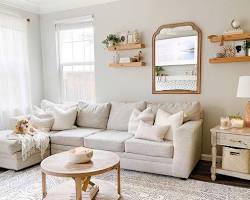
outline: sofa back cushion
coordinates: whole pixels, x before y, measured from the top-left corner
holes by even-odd
[[[128,123],[131,115],[134,109],[139,109],[137,110],[143,111],[146,107],[146,103],[144,102],[135,102],[131,103],[121,102],[111,102],[111,108],[108,122],[107,127],[107,129],[112,130],[127,131],[128,129]]]
[[[92,104],[84,102],[79,102],[78,107],[77,122],[77,126],[81,127],[96,128],[102,129],[106,129],[109,116],[110,110],[111,105],[107,103],[101,104]]]
[[[65,110],[55,107],[54,109],[53,107],[52,113],[54,120],[53,127],[52,125],[52,130],[55,131],[65,130],[72,129],[74,126],[76,120],[77,110],[76,108],[73,108]]]
[[[148,107],[152,108],[152,111],[156,114],[158,110],[159,109],[160,109],[171,114],[178,113],[176,112],[183,111],[184,113],[184,122],[191,121],[193,121],[201,119],[202,115],[202,109],[200,104],[198,101],[194,101],[192,102],[186,102],[180,103],[182,102],[174,103],[148,103],[147,106]]]

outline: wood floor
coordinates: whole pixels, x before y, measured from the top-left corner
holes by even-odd
[[[210,172],[211,162],[205,161],[200,161],[195,168],[190,176],[191,179],[193,179],[208,182],[212,182],[210,176]],[[215,182],[212,183],[215,183],[228,185],[241,187],[250,188],[250,181],[245,180],[221,175],[217,175],[217,178]],[[0,168],[0,173],[2,173],[7,170]]]
[[[211,174],[210,172],[211,162],[205,161],[200,161],[195,168],[190,176],[190,178],[197,180],[208,182],[210,182],[227,185],[236,186],[241,187],[250,188],[250,181],[236,178],[228,176],[220,175],[216,175],[217,177],[215,182],[211,181],[211,177],[210,179]]]

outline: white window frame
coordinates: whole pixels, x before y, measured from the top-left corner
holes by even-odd
[[[57,64],[58,75],[60,87],[59,92],[59,100],[61,103],[65,103],[63,101],[63,92],[64,88],[63,79],[63,66],[85,65],[91,65],[95,66],[95,54],[94,57],[94,61],[92,62],[75,62],[61,63],[61,59],[60,56],[61,54],[60,49],[61,51],[60,42],[60,30],[59,26],[68,26],[72,25],[74,26],[77,24],[88,23],[92,23],[94,29],[94,23],[93,25],[94,17],[93,15],[88,15],[86,16],[79,17],[75,18],[71,18],[57,21],[55,21],[54,25],[55,23],[56,42],[56,46]],[[94,92],[96,93],[96,89]],[[95,73],[95,68],[94,71]]]

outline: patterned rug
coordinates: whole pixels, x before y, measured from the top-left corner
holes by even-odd
[[[121,174],[122,182],[122,191],[123,199],[128,200],[250,200],[250,189],[216,184],[198,181],[190,179],[186,180],[181,180],[177,178],[138,172],[122,170]],[[0,200],[41,200],[41,174],[39,165],[31,168],[17,172],[10,170],[0,174]],[[48,176],[47,180],[48,190],[63,182],[69,179]],[[114,173],[108,173],[95,178],[103,180],[114,181],[116,177]]]

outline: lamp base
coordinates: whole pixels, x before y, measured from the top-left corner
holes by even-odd
[[[244,121],[245,125],[245,127],[246,127],[250,128],[250,101],[249,101],[246,106],[245,113]]]

